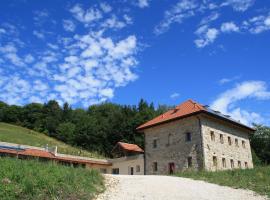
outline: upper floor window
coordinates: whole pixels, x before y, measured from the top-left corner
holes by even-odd
[[[170,133],[168,136],[168,145],[171,145],[173,142],[172,135]]]
[[[229,135],[228,140],[228,144],[231,145],[232,145],[231,137]]]
[[[224,139],[223,134],[220,134],[220,143],[223,144],[224,143]]]
[[[242,141],[242,147],[245,148],[246,146],[245,141]]]
[[[154,139],[153,142],[153,148],[157,148],[157,139]]]
[[[235,139],[235,143],[236,147],[239,147],[238,140],[239,139]]]
[[[192,133],[188,132],[186,134],[186,140],[187,142],[191,141],[192,137],[191,138],[191,134]]]
[[[210,132],[211,140],[211,141],[215,141],[215,136],[214,131],[212,131]]]

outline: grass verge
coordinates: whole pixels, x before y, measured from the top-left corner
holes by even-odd
[[[237,188],[247,189],[252,190],[262,195],[267,195],[270,199],[270,166],[262,166],[258,167],[253,168],[255,169],[237,170],[230,170],[214,172],[208,172],[206,171],[194,172],[189,171],[185,172],[181,172],[174,175],[176,176],[190,178],[197,180],[202,180],[208,182],[230,187]]]
[[[45,163],[32,160],[21,160],[13,158],[0,158],[0,199],[7,199],[11,200],[20,199],[26,199],[33,200],[38,199],[45,200],[54,199],[73,200],[78,199],[82,200],[91,199],[98,193],[104,190],[103,178],[101,174],[94,170],[79,168],[75,168],[58,165],[51,162]]]

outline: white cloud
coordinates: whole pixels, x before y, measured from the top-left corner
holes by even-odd
[[[204,17],[201,21],[199,25],[202,26],[203,25],[207,25],[211,22],[217,20],[220,16],[220,14],[216,12],[212,13],[208,16]]]
[[[171,99],[175,99],[179,97],[181,95],[179,93],[175,92],[174,94],[173,92],[170,96]]]
[[[74,31],[76,27],[75,23],[71,20],[63,20],[63,27],[66,31],[73,32]]]
[[[198,6],[195,2],[194,0],[180,0],[179,2],[170,9],[165,12],[164,19],[155,27],[154,32],[154,33],[158,35],[163,33],[167,31],[173,23],[182,23],[184,19],[194,16],[195,12],[195,8],[199,7]]]
[[[247,100],[252,98],[258,100],[269,100],[270,98],[270,92],[267,88],[267,86],[265,82],[259,81],[247,81],[236,85],[235,87],[226,91],[219,95],[217,99],[211,104],[211,107],[216,110],[221,111],[222,113],[231,115],[233,119],[240,120],[243,124],[259,123],[263,121],[263,119],[260,114],[251,111],[244,110],[239,107],[237,107],[237,103],[243,101],[243,100]]]
[[[219,80],[219,84],[222,85],[236,80],[240,78],[240,76],[235,76],[231,78],[223,78]]]
[[[138,7],[143,8],[150,6],[149,5],[149,1],[151,0],[135,0],[137,1],[136,4]]]
[[[33,35],[40,39],[44,39],[45,37],[43,33],[39,31],[35,30],[33,31]]]
[[[254,4],[255,0],[228,0],[224,2],[221,6],[232,6],[235,11],[241,11],[241,12],[245,11]]]
[[[27,54],[24,59],[24,60],[26,63],[30,63],[34,62],[35,59],[34,58],[31,54]]]
[[[104,3],[100,3],[100,6],[103,11],[103,12],[108,13],[112,11],[112,7],[108,4],[103,2]]]
[[[221,31],[225,33],[236,32],[240,31],[239,30],[239,27],[237,25],[236,26],[234,22],[225,22],[227,23],[223,23],[221,26]]]
[[[196,32],[197,36],[198,34],[199,39],[197,39],[194,41],[196,45],[198,48],[202,48],[214,42],[217,37],[219,33],[219,30],[215,28],[209,28],[206,26],[202,26],[204,27],[200,27]]]
[[[102,18],[102,13],[99,9],[95,8],[90,8],[86,10],[83,9],[81,5],[77,4],[71,8],[70,11],[77,20],[87,25]]]
[[[243,22],[243,28],[247,30],[251,33],[254,34],[258,34],[263,32],[266,31],[270,30],[270,14],[266,15],[262,15],[256,16],[248,20]]]

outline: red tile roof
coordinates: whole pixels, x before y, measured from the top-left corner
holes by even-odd
[[[118,145],[125,150],[128,151],[138,152],[142,153],[144,152],[139,146],[135,144],[131,144],[122,142],[118,142],[117,145]]]
[[[75,158],[68,157],[64,157],[56,156],[50,152],[44,150],[32,149],[27,149],[17,150],[5,148],[0,148],[0,153],[4,153],[16,155],[32,156],[33,157],[47,158],[52,160],[56,160],[61,161],[74,163],[89,164],[95,164],[106,165],[110,165],[112,164],[96,160],[90,160]]]
[[[177,106],[173,109],[168,111],[165,113],[143,124],[137,128],[137,130],[141,130],[161,123],[169,121],[196,113],[206,109],[202,106],[203,105],[197,103],[192,100],[189,100]]]
[[[212,110],[206,106],[204,106],[192,100],[187,100],[173,109],[168,111],[165,113],[143,124],[136,129],[137,130],[139,131],[156,125],[168,122],[174,120],[186,117],[200,113],[204,113],[229,122],[247,129],[251,131],[254,131],[254,129],[241,123],[238,121],[233,120],[230,116],[221,114],[220,112]]]

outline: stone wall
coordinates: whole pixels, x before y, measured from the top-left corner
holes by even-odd
[[[169,170],[169,163],[175,163],[175,171],[180,171],[188,169],[188,157],[192,157],[192,166],[191,168],[196,170],[203,167],[202,163],[203,163],[201,147],[201,142],[200,127],[198,119],[193,116],[187,118],[170,122],[149,128],[144,130],[145,136],[145,165],[146,174],[168,174]],[[186,141],[186,133],[190,132],[192,138],[190,142]],[[157,140],[157,147],[153,149],[153,140]],[[157,162],[157,172],[153,168],[154,162]]]
[[[253,165],[249,137],[250,131],[232,124],[225,121],[214,118],[207,115],[201,115],[202,129],[203,136],[204,156],[204,161],[205,169],[214,171],[215,170],[231,169],[231,159],[234,164],[234,168],[240,168],[237,163],[240,162],[241,164],[241,168],[246,168],[246,163],[248,168],[253,168]],[[221,143],[220,134],[222,134],[223,139],[223,143]],[[229,136],[231,139],[231,145],[229,145],[228,138]],[[241,145],[243,140],[245,143],[245,148]],[[214,163],[213,157],[216,157],[216,166]],[[222,159],[225,159],[226,167],[223,164]],[[211,137],[211,131],[214,136],[214,141]],[[238,147],[235,140],[235,139],[239,140],[238,141]]]

